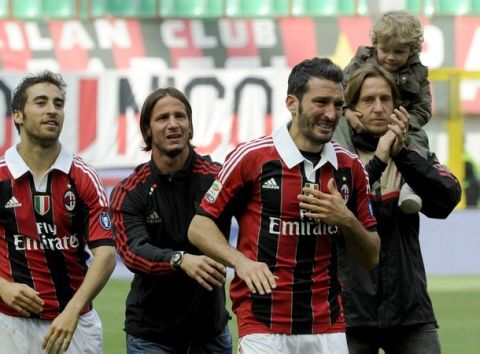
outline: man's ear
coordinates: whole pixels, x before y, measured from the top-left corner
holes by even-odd
[[[21,124],[23,123],[23,115],[21,111],[17,110],[16,110],[12,112],[12,116],[14,121],[14,123]]]
[[[293,114],[297,112],[298,104],[299,102],[297,97],[293,95],[289,94],[286,98],[286,106],[289,111]]]

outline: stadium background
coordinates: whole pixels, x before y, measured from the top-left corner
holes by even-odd
[[[193,106],[195,132],[194,143],[202,153],[210,154],[219,161],[239,142],[269,133],[289,118],[283,105],[289,68],[306,57],[327,56],[343,67],[347,64],[359,45],[368,45],[371,25],[379,14],[390,9],[406,9],[419,16],[424,26],[424,43],[421,59],[429,68],[432,85],[434,116],[426,127],[432,149],[457,175],[465,188],[472,183],[465,179],[465,161],[470,161],[477,169],[480,164],[480,0],[379,0],[26,0],[0,0],[0,116],[5,117],[0,124],[0,155],[18,139],[11,117],[9,106],[12,90],[25,73],[47,68],[62,73],[68,85],[67,94],[66,121],[61,140],[98,169],[108,191],[135,166],[149,158],[140,149],[142,141],[138,126],[139,110],[147,93],[159,86],[174,85],[188,94]],[[447,281],[452,284],[463,275],[468,275],[476,296],[480,295],[480,240],[478,233],[480,210],[474,205],[466,206],[465,195],[459,207],[446,221],[422,219],[422,244],[428,275],[457,275]],[[114,276],[127,278],[131,275],[119,263]],[[123,298],[115,311],[123,312]],[[122,324],[116,323],[120,334]]]

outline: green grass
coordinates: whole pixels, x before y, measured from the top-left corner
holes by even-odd
[[[430,276],[429,281],[429,289],[435,309],[436,315],[440,325],[440,338],[444,354],[473,354],[479,352],[480,344],[480,276]],[[105,354],[125,354],[125,335],[123,331],[125,298],[129,289],[130,280],[120,279],[111,279],[105,288],[95,301],[94,306],[102,318],[104,333]],[[231,326],[234,337],[234,348],[236,348],[236,324],[233,319]]]
[[[429,277],[429,289],[437,318],[440,327],[439,332],[443,354],[471,354],[480,352],[480,276],[442,276],[442,277]]]

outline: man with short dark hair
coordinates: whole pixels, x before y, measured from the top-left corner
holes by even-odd
[[[366,268],[371,268],[378,263],[379,238],[375,230],[375,220],[369,211],[368,182],[363,166],[357,157],[330,141],[344,102],[342,80],[342,70],[328,59],[313,58],[300,63],[293,68],[289,77],[286,105],[293,119],[270,135],[240,145],[230,154],[212,186],[206,194],[189,230],[189,239],[208,255],[235,269],[235,277],[231,284],[230,291],[238,322],[240,352],[245,354],[348,353],[340,295],[341,286],[337,276],[336,249],[339,241],[343,239],[353,257]],[[223,216],[234,214],[239,224],[238,249],[231,247],[216,224]]]
[[[15,90],[11,105],[14,122],[20,136],[20,143],[10,148],[0,162],[0,352],[12,354],[39,353],[43,349],[48,353],[66,352],[71,353],[99,353],[103,351],[101,320],[92,308],[92,301],[105,285],[115,266],[115,252],[106,196],[96,172],[79,157],[71,153],[59,140],[64,120],[65,90],[66,85],[60,75],[46,71],[39,74],[26,76]],[[87,244],[93,254],[93,261],[88,268],[86,262],[89,256],[85,248]]]

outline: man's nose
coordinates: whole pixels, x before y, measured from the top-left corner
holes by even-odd
[[[58,111],[57,107],[55,103],[55,102],[52,101],[47,103],[47,107],[48,113],[57,113]]]
[[[172,128],[175,128],[179,126],[178,121],[174,114],[170,114],[168,118],[168,126]]]
[[[377,98],[376,100],[375,98],[374,107],[374,111],[383,111],[384,108],[381,100],[379,99],[381,98]]]
[[[325,109],[325,116],[331,119],[335,119],[337,114],[337,106],[333,103],[331,103],[327,105]]]

